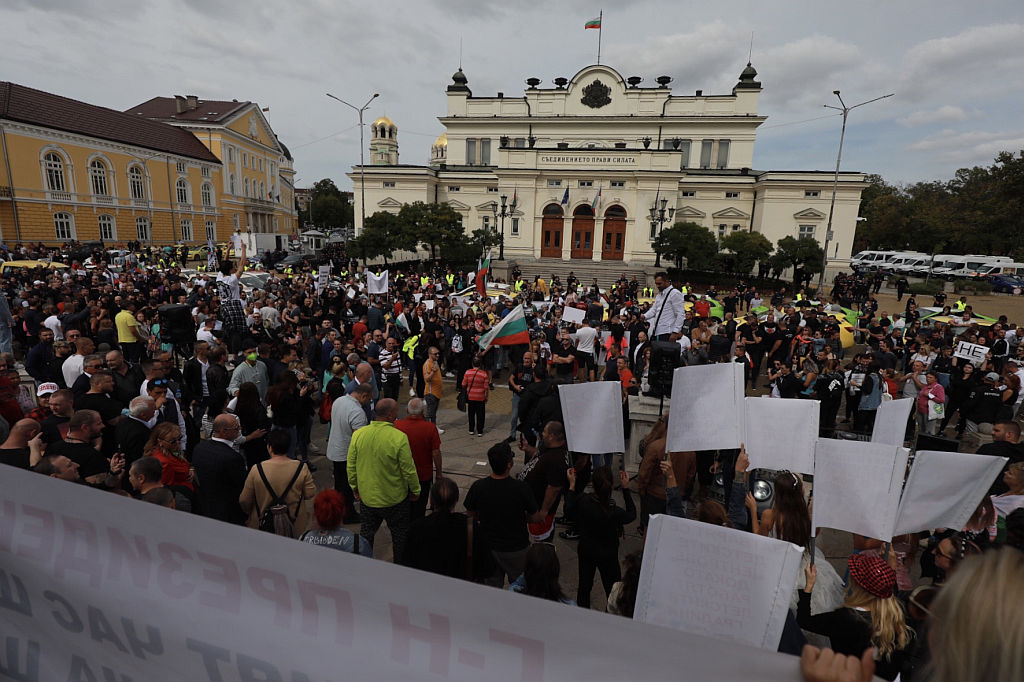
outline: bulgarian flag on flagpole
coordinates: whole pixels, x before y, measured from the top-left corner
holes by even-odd
[[[585,29],[601,29],[602,18],[600,15],[598,18],[594,18],[589,20],[585,23]]]
[[[480,338],[478,344],[484,353],[493,345],[509,345],[528,344],[530,340],[522,305],[518,305],[497,325],[486,334]]]
[[[486,279],[490,266],[490,250],[489,250],[481,263],[480,267],[475,277],[475,285],[481,297],[482,296],[486,296]]]

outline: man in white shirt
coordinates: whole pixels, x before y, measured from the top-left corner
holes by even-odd
[[[197,341],[204,341],[212,347],[217,345],[217,340],[213,333],[216,323],[216,319],[212,317],[207,317],[203,324],[203,325],[196,334]]]
[[[54,340],[59,341],[64,340],[63,328],[57,313],[56,308],[52,305],[45,305],[42,310],[43,314],[48,316],[43,320],[43,325],[54,333]]]
[[[332,462],[334,475],[334,487],[346,500],[346,514],[343,523],[357,523],[360,519],[356,509],[353,491],[348,483],[347,468],[347,455],[353,432],[369,424],[363,407],[369,403],[373,395],[373,388],[369,383],[356,385],[350,394],[341,396],[333,401],[331,412],[331,424],[326,453],[327,458]]]
[[[80,337],[76,342],[76,353],[68,357],[62,365],[62,371],[65,381],[65,385],[69,388],[73,386],[78,377],[82,375],[84,371],[84,362],[85,356],[92,354],[95,348],[93,341],[86,337]]]
[[[597,331],[591,327],[589,319],[584,318],[583,325],[576,331],[576,355],[580,381],[595,381],[595,363],[594,350],[598,335]]]
[[[681,335],[681,330],[685,316],[685,300],[683,294],[672,286],[666,272],[660,272],[655,275],[655,284],[659,292],[656,297],[651,307],[644,315],[645,319],[651,322],[650,335],[651,340],[664,340],[677,341]]]

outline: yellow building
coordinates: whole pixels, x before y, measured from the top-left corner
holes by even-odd
[[[188,131],[138,116],[100,107],[8,82],[0,82],[0,240],[10,243],[23,242],[63,243],[71,240],[116,243],[138,241],[149,244],[227,240],[232,227],[234,207],[223,198],[222,164],[216,155]]]
[[[288,239],[297,234],[298,218],[294,198],[294,170],[290,153],[273,131],[258,104],[253,102],[199,100],[196,96],[155,97],[130,109],[126,113],[171,125],[193,133],[223,164],[223,172],[217,188],[224,210],[231,215],[232,227],[254,235],[255,248],[262,250],[285,246]]]

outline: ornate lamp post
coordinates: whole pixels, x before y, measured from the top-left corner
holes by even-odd
[[[660,202],[656,200],[654,204],[649,210],[651,222],[658,224],[658,237],[660,238],[664,223],[671,220],[675,212],[675,208],[667,208],[668,198],[661,198]],[[655,267],[660,267],[660,252],[656,252],[656,258]]]
[[[504,260],[503,252],[504,246],[504,219],[513,215],[516,209],[516,204],[514,200],[509,206],[507,203],[507,195],[503,195],[499,198],[501,199],[500,212],[498,202],[492,202],[491,206],[496,225],[499,218],[501,219],[500,226],[500,232],[499,253],[498,260]]]

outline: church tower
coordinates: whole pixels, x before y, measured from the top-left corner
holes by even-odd
[[[399,157],[397,137],[397,127],[393,121],[386,116],[382,116],[371,123],[370,161],[370,165],[397,165]]]

